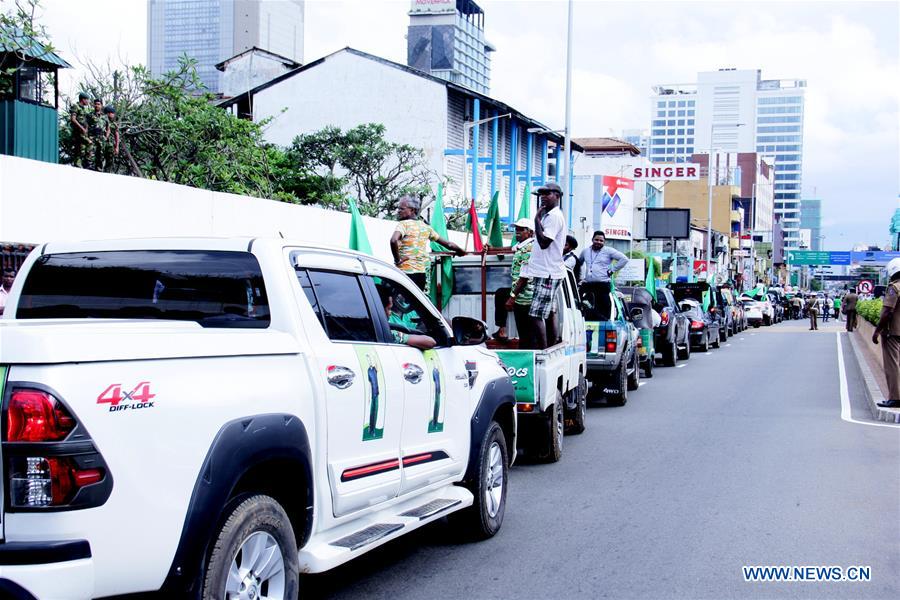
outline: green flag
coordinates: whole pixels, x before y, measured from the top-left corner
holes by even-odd
[[[490,204],[486,218],[485,225],[486,234],[488,238],[487,242],[489,246],[497,248],[502,247],[504,243],[502,232],[502,223],[500,219],[499,198],[499,191],[494,193]]]
[[[702,307],[705,313],[708,311],[711,303],[711,288],[709,288],[702,292]]]
[[[435,306],[446,307],[452,295],[453,281],[453,273],[452,260],[447,257],[435,262],[432,268],[431,284],[429,288],[429,295]],[[443,186],[439,183],[430,225],[441,238],[447,239],[448,235],[442,197],[443,193]],[[435,242],[431,242],[431,251],[446,251],[444,247]],[[441,298],[439,303],[437,298],[438,280],[441,285]]]
[[[530,199],[531,191],[529,182],[526,182],[523,195],[522,202],[521,202],[517,219],[528,218],[526,219],[531,219],[530,208]]]
[[[655,261],[654,257],[647,257],[648,266],[647,267],[647,273],[645,281],[645,287],[650,293],[654,301],[656,300],[656,284]]]
[[[351,223],[349,245],[349,249],[373,255],[372,250],[365,228],[364,222],[355,202],[352,198],[348,201],[351,215]]]

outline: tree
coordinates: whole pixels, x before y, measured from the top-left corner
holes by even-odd
[[[121,72],[92,65],[80,89],[104,100],[110,98],[116,107],[124,146],[133,158],[132,174],[139,174],[148,178],[217,191],[261,197],[277,196],[281,199],[290,199],[280,195],[274,182],[273,161],[281,163],[280,150],[265,144],[262,131],[267,122],[256,123],[239,118],[211,103],[212,97],[206,93],[196,71],[196,61],[183,57],[176,70],[155,77],[142,65]],[[64,161],[71,155],[68,139],[70,129],[66,118],[62,117],[60,122]]]
[[[409,194],[422,198],[431,192],[431,182],[434,176],[427,168],[422,150],[406,144],[398,144],[385,140],[385,125],[369,123],[344,131],[337,127],[330,126],[314,133],[297,136],[287,152],[288,160],[298,174],[291,183],[294,187],[288,190],[296,195],[301,202],[320,204],[331,208],[346,209],[348,196],[359,198],[359,209],[362,214],[373,216],[386,216],[394,213],[400,196]]]
[[[29,61],[55,51],[44,26],[37,22],[37,13],[40,7],[40,0],[14,0],[10,2],[0,0],[3,10],[0,14],[0,98],[12,93],[17,70],[27,67]]]

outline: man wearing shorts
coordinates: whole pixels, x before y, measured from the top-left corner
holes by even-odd
[[[527,284],[530,278],[533,282],[533,296],[529,313],[533,326],[532,333],[535,349],[545,349],[556,341],[557,335],[553,313],[557,310],[556,301],[556,293],[565,274],[563,251],[567,233],[562,211],[558,208],[563,191],[557,183],[549,183],[539,188],[535,193],[539,197],[540,207],[534,219],[534,242],[530,260],[523,268],[511,295],[517,296]]]

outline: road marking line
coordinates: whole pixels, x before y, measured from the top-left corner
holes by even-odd
[[[724,346],[727,347],[731,347],[731,343],[728,343]]]
[[[676,365],[676,368],[682,368],[686,366],[685,364],[679,364],[681,365]]]
[[[739,340],[745,340],[745,337],[740,337]]]
[[[840,388],[841,404],[841,419],[847,422],[871,426],[884,427],[895,429],[900,429],[898,426],[886,423],[876,423],[860,421],[852,418],[851,413],[847,380],[843,355],[843,351],[840,330],[836,334],[838,358]]]
[[[639,382],[639,387],[646,385],[649,382]]]

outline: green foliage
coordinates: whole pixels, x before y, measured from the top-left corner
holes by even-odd
[[[883,305],[881,297],[880,299],[862,300],[858,301],[857,306],[857,314],[861,317],[876,326],[879,320]]]
[[[329,126],[315,133],[297,136],[286,153],[287,166],[295,171],[294,178],[286,182],[286,191],[293,193],[305,203],[314,203],[333,208],[346,209],[346,197],[359,197],[359,209],[362,214],[370,216],[388,216],[394,213],[400,197],[408,193],[421,198],[430,193],[432,174],[428,171],[422,150],[409,145],[390,142],[385,137],[385,125],[368,122],[343,132],[339,127]]]
[[[0,6],[3,10],[0,14],[0,97],[7,95],[13,91],[15,72],[28,65],[29,60],[55,51],[50,41],[45,27],[37,22],[37,13],[40,8],[40,0],[0,0]],[[3,48],[16,50],[6,53],[2,52]]]

